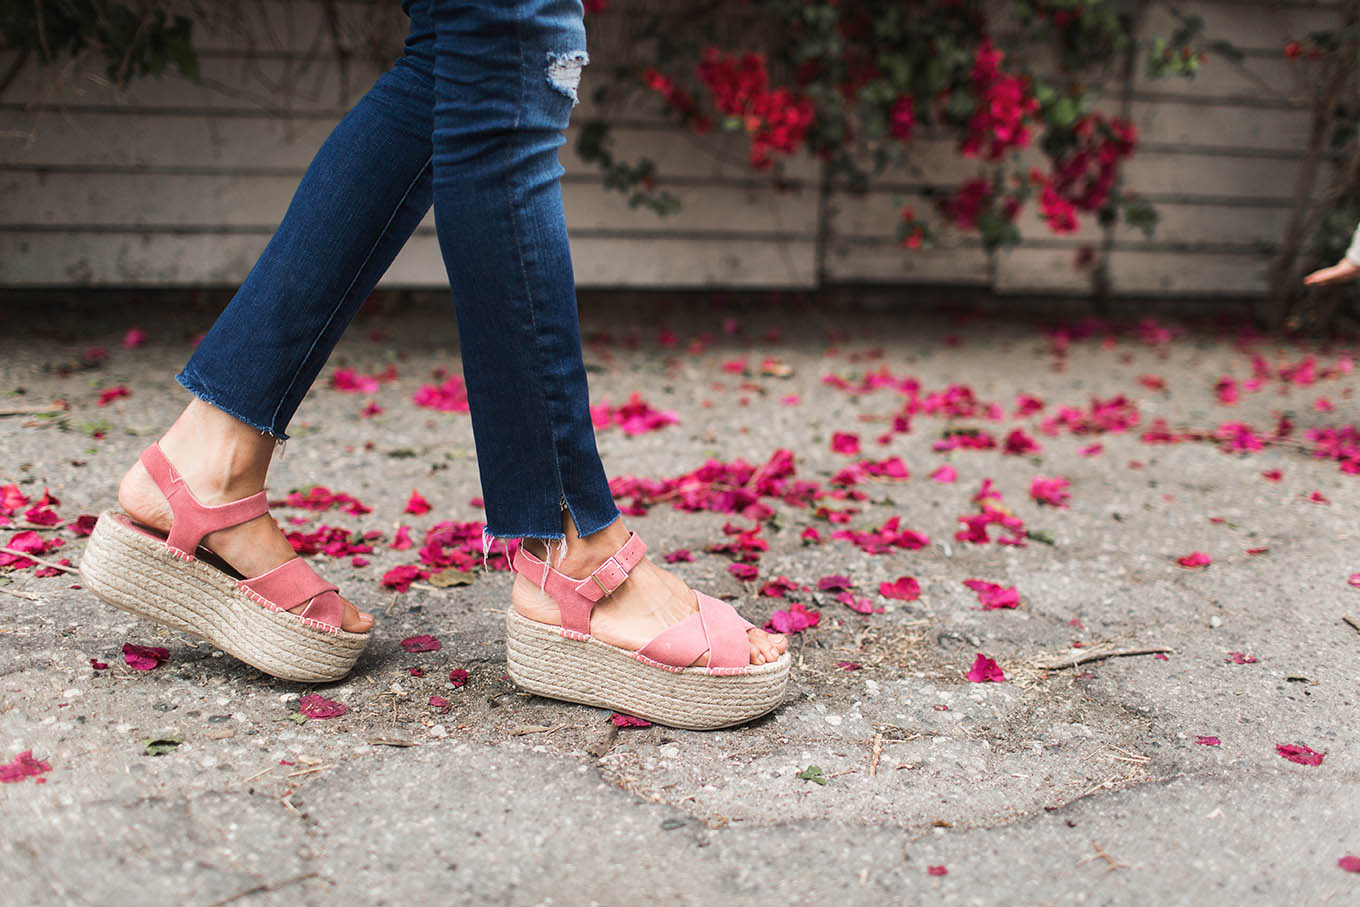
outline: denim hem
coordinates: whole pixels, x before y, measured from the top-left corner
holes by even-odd
[[[262,432],[281,441],[288,439],[288,434],[276,431],[272,428],[258,423],[251,418],[222,403],[220,396],[203,384],[198,376],[190,374],[189,370],[185,368],[176,377],[176,381],[193,395],[217,409]]]
[[[583,530],[576,516],[575,510],[571,507],[570,502],[566,502],[566,506],[572,520],[573,525],[577,526],[577,533],[579,537],[586,537],[602,531],[621,519],[622,514],[615,508],[613,516],[609,518],[597,527],[587,530]]]
[[[528,538],[559,541],[565,539],[565,533],[559,531],[554,533],[522,532],[503,533],[494,531],[489,526],[484,529],[484,534],[495,539]],[[578,536],[585,537],[596,533],[608,527],[621,518],[622,514],[616,511],[615,515],[597,528],[587,532],[581,532],[578,526]],[[573,515],[573,524],[575,520]]]

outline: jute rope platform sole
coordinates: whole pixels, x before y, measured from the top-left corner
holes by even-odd
[[[85,585],[101,599],[115,607],[204,639],[221,650],[275,677],[300,682],[326,682],[340,679],[351,670],[368,641],[369,633],[330,632],[307,626],[293,613],[271,611],[241,592],[232,577],[201,560],[184,560],[160,542],[124,524],[114,512],[106,511],[99,517],[79,566]]]
[[[669,671],[643,664],[626,651],[591,639],[581,641],[564,638],[555,627],[527,619],[511,608],[507,612],[507,653],[509,676],[520,688],[537,695],[614,710],[677,728],[708,730],[740,724],[770,712],[784,701],[792,661],[787,651],[775,663],[751,666],[749,674],[711,675],[703,668],[687,668]]]

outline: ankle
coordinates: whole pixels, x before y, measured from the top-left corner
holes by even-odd
[[[262,491],[275,444],[274,438],[195,398],[158,443],[162,451],[194,492],[205,503],[218,503],[237,499]]]

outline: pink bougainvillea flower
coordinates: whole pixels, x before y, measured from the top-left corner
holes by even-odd
[[[1257,662],[1256,658],[1241,652],[1228,652],[1224,662],[1239,665],[1251,664]]]
[[[342,512],[352,515],[359,516],[370,513],[372,509],[353,496],[343,492],[333,492],[324,486],[316,485],[301,491],[290,492],[283,500],[269,502],[271,506],[281,506],[304,509],[317,512],[324,512],[337,506]]]
[[[338,391],[346,393],[363,393],[368,394],[378,392],[380,385],[377,377],[359,374],[353,368],[340,368],[335,371],[331,377],[331,387]]]
[[[55,526],[61,522],[60,516],[52,509],[39,506],[35,506],[30,508],[25,512],[24,517],[25,521],[30,524],[42,526]]]
[[[995,660],[982,654],[978,653],[972,666],[966,676],[967,680],[974,683],[991,682],[1004,682],[1005,678],[1004,673]]]
[[[461,687],[465,685],[470,674],[467,670],[459,668],[450,671],[448,679],[451,685],[455,687]]]
[[[330,700],[318,694],[307,694],[299,697],[298,704],[298,712],[308,718],[316,720],[327,719],[342,716],[348,711],[347,706],[336,701]]]
[[[397,550],[406,550],[411,548],[414,544],[410,536],[411,530],[409,526],[402,525],[398,528],[390,548]]]
[[[1187,555],[1178,558],[1177,563],[1183,567],[1188,568],[1194,568],[1207,566],[1212,563],[1212,559],[1208,554],[1201,551],[1195,551]]]
[[[407,592],[412,582],[428,578],[429,572],[414,565],[402,565],[393,568],[385,573],[381,580],[381,585],[388,588],[392,588],[399,592]]]
[[[1317,398],[1314,402],[1313,407],[1317,412],[1332,412],[1335,408],[1334,403],[1328,397],[1325,396]]]
[[[927,873],[932,876],[945,876],[948,872],[947,868],[943,865],[929,865],[927,868]]]
[[[106,406],[113,401],[117,399],[131,397],[130,390],[124,385],[117,385],[100,392],[97,405],[101,407]]]
[[[1158,660],[1165,661],[1169,660],[1168,656],[1163,653],[1155,653],[1154,658]]]
[[[108,664],[93,658],[92,657],[89,661],[92,668],[97,671],[108,669],[109,665]]]
[[[641,728],[650,727],[652,723],[648,720],[616,712],[610,716],[610,720],[615,726],[620,728],[633,727]]]
[[[1288,760],[1302,765],[1317,766],[1323,762],[1326,753],[1317,752],[1306,746],[1295,744],[1277,744],[1276,748],[1279,755]]]
[[[755,580],[758,576],[758,569],[755,564],[747,563],[734,563],[729,565],[728,569],[729,573],[740,580],[747,581]]]
[[[772,630],[785,635],[800,633],[804,630],[818,625],[820,620],[820,611],[808,611],[803,603],[795,602],[790,604],[787,610],[775,610],[763,629],[768,632]]]
[[[905,601],[912,601],[920,598],[921,590],[919,583],[915,578],[908,576],[903,576],[892,582],[881,582],[879,588],[880,594],[887,598]]]
[[[1348,855],[1341,857],[1338,861],[1338,867],[1345,871],[1355,873],[1360,873],[1360,856]]]
[[[13,783],[21,781],[28,777],[34,777],[40,784],[44,779],[39,776],[51,771],[50,764],[34,758],[30,749],[17,755],[10,763],[0,764],[0,783]]]
[[[695,558],[690,549],[678,549],[664,555],[663,558],[667,563],[693,562]]]
[[[1036,476],[1031,485],[1029,491],[1032,498],[1039,503],[1060,508],[1067,508],[1070,494],[1067,490],[1070,484],[1068,479],[1064,477],[1052,477]]]
[[[148,672],[169,659],[168,649],[161,647],[148,647],[129,643],[125,643],[122,648],[126,663],[134,670]]]
[[[86,514],[82,514],[76,520],[69,523],[65,528],[73,534],[79,537],[85,537],[90,535],[98,518],[96,515]]]
[[[408,653],[421,653],[441,650],[442,646],[438,639],[431,635],[423,634],[403,639],[400,644]]]
[[[765,583],[760,590],[760,595],[768,597],[784,598],[787,592],[793,591],[799,588],[798,584],[781,575],[772,580]]]
[[[425,671],[422,668],[414,667],[410,668],[408,672],[410,676],[417,677],[422,677],[425,675]]]
[[[445,412],[468,413],[469,408],[465,383],[460,376],[451,376],[441,385],[422,385],[413,396],[413,402],[418,406]]]
[[[852,584],[848,576],[840,575],[828,575],[820,578],[817,582],[817,588],[822,591],[840,591],[849,590]]]
[[[946,464],[941,466],[929,475],[929,478],[940,483],[952,483],[956,481],[957,477],[957,471],[953,466]]]
[[[360,412],[361,417],[366,418],[371,418],[384,412],[383,408],[373,400],[369,399],[366,403],[365,407]]]
[[[1096,443],[1079,449],[1078,454],[1084,457],[1092,457],[1100,454],[1103,450],[1103,445],[1100,443]]]
[[[1354,573],[1349,576],[1348,581],[1348,585],[1356,588],[1360,588],[1360,573]]]
[[[998,584],[975,579],[962,581],[965,586],[971,589],[976,593],[983,610],[1008,609],[1016,608],[1020,600],[1016,586],[1003,587]]]
[[[449,701],[440,696],[434,695],[430,695],[428,703],[431,707],[438,709],[442,712],[446,712],[451,708]]]
[[[1209,746],[1218,746],[1221,744],[1221,740],[1215,736],[1196,736],[1196,742],[1197,744]]]
[[[778,402],[786,406],[795,406],[800,405],[801,399],[799,395],[795,393],[796,394],[790,394],[780,398]]]
[[[1269,548],[1265,547],[1245,548],[1245,553],[1250,556],[1255,556],[1262,555],[1268,552]]]
[[[1331,504],[1330,500],[1318,491],[1313,491],[1309,497],[1310,502],[1326,505]]]
[[[942,712],[946,711],[950,711],[950,707],[945,704],[937,704],[933,706],[933,710]]]
[[[822,542],[820,532],[814,527],[809,526],[804,529],[800,536],[800,540],[806,543],[819,544]]]
[[[131,350],[138,347],[145,343],[147,336],[143,330],[137,327],[133,327],[126,332],[122,341],[123,348]]]
[[[1003,441],[1003,453],[1020,456],[1041,451],[1041,446],[1022,430],[1018,428],[1012,430]]]
[[[860,663],[849,661],[838,661],[838,667],[843,670],[848,672],[858,670],[863,667]]]
[[[414,488],[405,506],[405,512],[414,515],[423,515],[431,510],[431,504]]]
[[[861,452],[859,435],[851,433],[835,432],[832,437],[831,448],[834,452],[847,455],[856,455]]]
[[[861,614],[884,613],[883,606],[875,607],[871,599],[866,597],[856,597],[852,592],[844,591],[837,595],[837,601],[854,611]]]
[[[31,530],[24,530],[14,534],[5,546],[18,554],[0,552],[0,567],[12,567],[16,569],[24,569],[35,566],[36,562],[29,558],[21,556],[25,554],[40,555],[48,553],[65,545],[64,540],[57,538],[44,540],[38,533]]]
[[[1279,469],[1263,470],[1261,476],[1266,480],[1270,482],[1277,483],[1281,481],[1283,477],[1283,472]]]
[[[1147,374],[1143,374],[1137,379],[1139,384],[1153,390],[1162,390],[1166,388],[1166,381],[1162,378],[1158,376]]]

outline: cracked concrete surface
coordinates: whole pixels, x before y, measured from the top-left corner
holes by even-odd
[[[1360,753],[1356,716],[1360,634],[1340,619],[1360,615],[1356,519],[1360,479],[1289,446],[1230,456],[1211,444],[1146,445],[1135,432],[1049,437],[1009,415],[1022,391],[1054,408],[1126,393],[1143,419],[1209,429],[1233,419],[1268,429],[1283,411],[1304,427],[1355,423],[1354,375],[1286,391],[1273,384],[1228,409],[1213,398],[1218,376],[1251,374],[1234,333],[1201,328],[1152,344],[1132,332],[1074,342],[1059,372],[1045,332],[1000,308],[806,308],[787,298],[721,305],[686,297],[587,299],[583,315],[594,399],[620,404],[634,391],[681,423],[633,438],[605,429],[599,443],[611,475],[674,476],[715,457],[761,463],[780,446],[795,452],[799,477],[825,482],[850,459],[829,450],[833,431],[859,432],[866,457],[902,456],[913,472],[906,482],[868,481],[853,528],[877,527],[894,514],[935,541],[924,550],[871,556],[843,541],[804,546],[802,528],[834,529],[808,511],[779,503],[759,575],[807,582],[843,573],[886,611],[864,617],[819,594],[821,625],[794,639],[797,673],[788,704],[746,727],[710,733],[612,727],[602,711],[519,695],[504,677],[502,618],[509,576],[483,573],[469,586],[391,593],[377,578],[416,553],[379,546],[365,567],[325,558],[319,569],[380,618],[374,641],[351,677],[318,691],[350,707],[342,718],[298,723],[294,701],[308,687],[271,680],[200,643],[106,607],[64,577],[0,576],[0,763],[27,749],[53,766],[45,781],[0,785],[0,901],[17,904],[152,901],[195,904],[418,903],[473,898],[491,903],[735,903],[1141,904],[1360,902],[1360,876],[1340,870],[1337,858],[1360,851]],[[43,319],[0,339],[0,390],[13,408],[67,399],[72,409],[56,418],[0,418],[1,480],[36,498],[49,486],[66,520],[110,506],[117,477],[184,403],[172,376],[221,300],[177,297],[44,299]],[[383,532],[476,518],[477,470],[467,416],[416,409],[410,395],[438,366],[458,370],[453,316],[435,298],[387,297],[355,325],[300,411],[271,483],[274,494],[321,482],[374,508],[362,518],[329,512],[310,522]],[[728,575],[726,558],[703,553],[733,517],[659,507],[630,520],[657,553],[690,547],[697,559],[675,569],[761,623],[778,604]],[[900,400],[891,389],[852,395],[821,382],[829,371],[851,377],[881,366],[936,390],[960,382],[1007,411],[1004,423],[917,416],[911,432],[874,444]],[[1006,506],[1052,540],[1018,548],[958,543],[952,536],[984,478],[993,478]],[[965,423],[1000,434],[1022,424],[1044,447],[1035,457],[930,449],[943,431]],[[375,374],[391,362],[401,376],[370,395],[342,394],[324,385],[337,365]],[[1019,588],[1020,609],[983,612],[961,581],[975,577]],[[1105,645],[1173,650],[1044,672],[1035,666]],[[1071,479],[1071,509],[1040,508],[1026,493],[1036,474]],[[123,642],[167,646],[171,660],[144,674],[123,665]],[[1348,346],[1316,349],[1257,341],[1269,358],[1335,360]],[[978,651],[998,659],[1008,682],[972,685],[963,676]],[[876,586],[905,574],[921,581],[920,601],[881,602]],[[1294,765],[1275,753],[1278,743],[1302,743],[1327,754],[1321,766]],[[407,654],[399,640],[423,632],[440,638],[439,652]],[[169,755],[146,756],[144,741],[172,734],[184,741]],[[1195,549],[1212,554],[1212,567],[1187,571],[1174,561]],[[401,513],[413,487],[435,506],[421,517]],[[99,390],[123,383],[132,395],[98,408]],[[150,336],[134,353],[119,342],[134,324]],[[109,351],[98,367],[84,367],[81,352],[96,344]],[[927,478],[944,461],[959,471],[955,485]],[[760,373],[766,355],[792,371],[786,378]],[[823,769],[825,786],[795,777],[811,764]],[[1137,383],[1147,373],[1167,379],[1165,392]],[[469,670],[467,686],[451,688],[449,669]],[[72,560],[84,542],[60,531]],[[674,347],[657,343],[663,325],[677,336]],[[360,418],[370,396],[385,412]],[[745,357],[749,375],[722,366]]]

